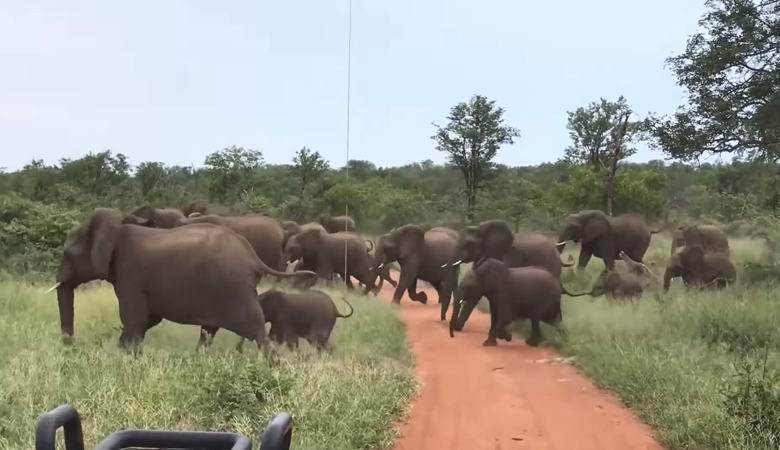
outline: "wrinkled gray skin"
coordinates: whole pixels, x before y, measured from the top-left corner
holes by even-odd
[[[415,292],[418,279],[428,282],[436,289],[441,307],[440,319],[446,321],[446,313],[449,306],[452,294],[457,285],[459,267],[448,264],[453,260],[457,247],[458,235],[454,230],[444,227],[431,228],[425,225],[408,224],[397,228],[383,236],[381,240],[381,254],[384,258],[383,264],[398,262],[402,271],[393,295],[393,303],[398,305],[405,290],[411,299],[423,303],[427,303],[427,295],[423,292]]]
[[[736,278],[736,270],[727,256],[717,253],[705,253],[701,247],[693,246],[686,246],[682,251],[672,256],[664,274],[664,292],[668,291],[672,278],[681,277],[687,287],[708,288],[722,288],[733,283]]]
[[[226,227],[246,238],[259,258],[276,270],[282,271],[286,268],[282,258],[284,233],[279,222],[272,218],[260,215],[231,216],[201,215],[196,217],[186,218],[177,210],[171,209],[158,209],[146,207],[140,208],[124,218],[123,223],[140,225],[149,227],[164,228],[194,224],[208,223]],[[173,212],[178,212],[181,217],[177,219],[175,224],[171,227]]]
[[[450,335],[454,336],[454,331],[461,316],[461,302],[471,310],[484,295],[490,303],[491,325],[487,338],[482,344],[486,346],[496,346],[498,337],[510,341],[512,336],[507,330],[507,326],[516,319],[531,319],[532,331],[526,342],[529,346],[537,346],[541,340],[540,321],[559,327],[562,317],[560,303],[562,290],[559,279],[542,267],[527,267],[509,268],[502,262],[493,258],[482,261],[473,271],[473,275],[464,277],[459,286],[450,322]]]
[[[677,248],[687,246],[698,246],[702,248],[705,253],[719,253],[729,257],[730,251],[728,240],[725,234],[717,227],[710,225],[690,225],[679,227],[673,234],[671,250],[671,255],[675,254]]]
[[[244,338],[256,341],[259,346],[265,342],[265,318],[257,300],[256,286],[259,275],[265,273],[281,277],[314,275],[312,273],[288,274],[276,271],[258,258],[245,238],[223,227],[205,224],[169,229],[161,229],[122,224],[122,215],[115,210],[97,209],[88,221],[82,225],[66,243],[57,277],[57,292],[62,334],[68,339],[73,336],[74,288],[93,280],[105,280],[112,284],[118,299],[120,317],[123,327],[119,342],[123,348],[133,348],[142,341],[147,330],[165,319],[176,323],[197,325],[211,329],[226,328]]]
[[[329,280],[336,274],[340,275],[349,288],[354,288],[350,276],[354,277],[365,286],[366,293],[373,289],[375,277],[371,262],[371,257],[367,251],[366,244],[362,237],[352,232],[326,233],[315,227],[311,227],[290,237],[285,247],[284,260],[292,262],[305,257],[307,262],[313,261],[315,271],[320,279]],[[347,252],[347,274],[344,274],[345,248]]]
[[[595,296],[605,295],[610,298],[623,299],[635,298],[640,297],[645,290],[658,281],[655,277],[645,265],[632,260],[623,252],[621,252],[621,257],[625,264],[626,270],[611,270],[605,269],[596,280],[591,290],[590,295]]]
[[[344,299],[350,310],[348,314],[341,314],[332,300],[326,293],[318,290],[309,290],[297,293],[291,293],[274,290],[269,290],[259,295],[258,299],[265,315],[266,321],[271,323],[271,328],[269,332],[271,339],[278,343],[285,343],[291,347],[297,347],[299,338],[307,339],[309,343],[321,349],[329,349],[329,338],[337,318],[348,318],[353,314],[352,306]]]
[[[608,270],[615,270],[614,262],[619,256],[620,251],[624,251],[629,257],[641,263],[649,246],[652,232],[640,217],[633,215],[624,215],[611,218],[601,211],[595,210],[585,210],[568,216],[566,224],[559,235],[559,252],[563,251],[566,241],[581,242],[581,249],[578,262],[578,268],[585,268],[591,257],[595,256],[602,259]]]
[[[459,240],[455,256],[451,263],[461,262],[476,262],[483,258],[494,258],[502,261],[509,267],[521,267],[536,266],[545,268],[557,277],[560,277],[562,264],[554,242],[542,235],[536,234],[514,235],[506,221],[492,220],[484,222],[477,226],[466,227]]]
[[[386,280],[393,288],[397,287],[397,282],[390,276],[390,263],[386,264],[384,263],[385,259],[383,246],[385,237],[384,236],[380,236],[375,245],[371,269],[377,273],[379,280],[373,292],[376,296],[381,289]]]
[[[345,232],[343,231],[355,232],[356,228],[354,220],[348,216],[335,216],[337,217],[322,216],[319,221],[322,226],[330,233]]]

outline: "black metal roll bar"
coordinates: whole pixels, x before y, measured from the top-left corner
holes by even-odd
[[[224,450],[252,450],[252,441],[240,433],[188,431],[138,430],[130,429],[112,433],[100,442],[93,450],[118,450],[130,447],[136,447],[156,449]],[[80,416],[76,409],[69,405],[65,404],[41,415],[38,419],[35,432],[35,450],[56,450],[56,431],[62,427],[65,450],[85,450]],[[261,436],[260,450],[290,450],[294,422],[289,414],[284,412],[274,416]]]

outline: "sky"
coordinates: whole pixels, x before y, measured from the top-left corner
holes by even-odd
[[[137,0],[130,2],[32,0],[0,4],[0,166],[12,171],[37,158],[50,163],[108,149],[125,154],[133,165],[145,161],[201,166],[207,154],[232,145],[261,150],[267,163],[290,163],[294,152],[304,145],[319,152],[336,167],[346,161],[348,0],[230,1]],[[664,60],[682,51],[704,9],[704,0],[560,0],[553,2],[517,0],[352,0],[350,159],[370,160],[379,166],[394,166],[428,159],[444,163],[446,155],[434,149],[432,122],[443,124],[450,107],[476,94],[485,95],[504,108],[507,123],[520,129],[522,135],[513,145],[502,147],[496,161],[507,165],[531,165],[559,159],[569,142],[565,113],[602,97],[612,99],[624,94],[639,118],[650,112],[671,113],[686,100]],[[663,158],[662,154],[643,147],[632,159],[638,161]]]

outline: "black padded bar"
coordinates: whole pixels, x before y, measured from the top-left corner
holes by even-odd
[[[271,420],[261,438],[260,450],[289,450],[291,445],[293,422],[292,417],[287,413],[279,413]]]
[[[235,433],[213,432],[160,431],[152,430],[124,430],[112,434],[107,437],[96,446],[94,450],[117,450],[129,447],[139,447],[154,448],[167,447],[218,450],[251,450],[252,444],[248,438],[240,434]]]
[[[62,426],[64,434],[65,450],[84,450],[82,427],[80,417],[77,411],[72,406],[65,404],[39,416],[37,421],[35,435],[35,446],[36,450],[56,450],[56,432]]]

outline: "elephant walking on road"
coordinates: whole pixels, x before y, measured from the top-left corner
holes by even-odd
[[[257,300],[256,286],[259,274],[269,274],[279,277],[314,276],[310,273],[287,274],[275,270],[259,259],[246,239],[231,230],[210,224],[203,224],[167,229],[161,229],[122,224],[122,215],[114,210],[98,209],[66,244],[59,270],[56,284],[62,334],[67,338],[73,337],[74,288],[91,280],[105,280],[111,283],[118,298],[120,319],[123,325],[120,343],[123,348],[134,347],[142,341],[147,330],[165,319],[178,323],[197,325],[206,328],[225,328],[260,345],[264,344],[266,335],[263,312]]]
[[[423,303],[427,303],[427,295],[423,292],[416,293],[416,283],[418,279],[431,283],[437,292],[441,306],[440,319],[446,321],[446,313],[454,290],[457,285],[459,268],[448,263],[453,260],[457,248],[458,234],[454,230],[444,227],[430,227],[422,225],[408,224],[395,229],[381,238],[381,251],[375,254],[383,256],[383,261],[378,261],[375,256],[374,268],[397,261],[402,269],[393,296],[393,303],[398,304],[404,292],[407,291],[411,299]]]
[[[585,210],[568,216],[565,226],[559,236],[558,251],[562,252],[567,241],[581,242],[581,249],[577,268],[581,269],[586,267],[591,257],[595,256],[602,259],[607,269],[614,270],[614,263],[622,249],[633,261],[642,262],[651,240],[651,232],[642,218],[634,215],[625,215],[614,217],[607,216],[604,212],[597,210]]]

